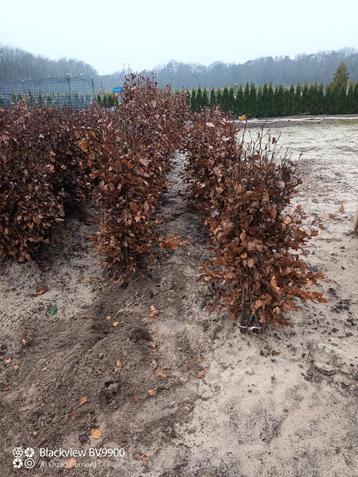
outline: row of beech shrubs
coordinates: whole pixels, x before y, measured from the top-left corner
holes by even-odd
[[[63,221],[68,209],[83,202],[86,194],[87,180],[86,168],[81,167],[81,152],[77,145],[76,126],[77,119],[74,112],[39,107],[33,108],[24,103],[19,103],[16,107],[0,111],[0,257],[14,256],[21,263],[35,256],[42,244],[48,244],[51,231],[57,223]]]
[[[151,254],[153,242],[155,238],[153,228],[155,220],[155,211],[162,193],[165,188],[165,176],[169,168],[169,158],[179,146],[181,140],[187,112],[186,95],[173,95],[170,89],[160,90],[152,80],[132,77],[131,81],[125,85],[122,104],[112,113],[99,107],[96,124],[82,131],[80,147],[90,159],[91,178],[99,183],[95,191],[95,204],[103,210],[98,232],[95,239],[98,250],[106,259],[108,265],[114,275],[118,272],[130,273],[134,271],[138,260],[141,256]]]
[[[194,202],[208,227],[215,251],[214,257],[205,264],[205,279],[213,284],[218,293],[218,303],[230,312],[233,317],[240,320],[242,327],[282,324],[287,323],[284,317],[286,312],[297,308],[297,299],[325,300],[320,292],[309,291],[309,286],[317,282],[321,274],[311,270],[307,263],[300,258],[299,253],[311,237],[317,233],[312,224],[305,225],[305,216],[302,208],[292,206],[291,201],[301,181],[295,164],[287,159],[277,157],[276,138],[270,138],[266,141],[259,135],[258,140],[248,146],[237,140],[237,131],[234,124],[219,110],[207,110],[193,115],[185,145],[189,160],[189,178],[192,188]]]
[[[95,105],[87,110],[77,111],[43,107],[32,107],[22,102],[7,110],[0,110],[0,257],[14,257],[20,262],[36,257],[43,244],[50,244],[52,231],[74,208],[91,204],[99,211],[99,227],[94,239],[98,252],[104,256],[108,266],[113,273],[121,272],[125,274],[133,271],[138,260],[142,255],[150,252],[153,238],[154,211],[165,185],[164,177],[169,165],[169,157],[178,146],[186,113],[186,100],[184,95],[174,96],[170,90],[160,90],[153,81],[142,78],[131,77],[125,85],[123,104],[113,111]]]

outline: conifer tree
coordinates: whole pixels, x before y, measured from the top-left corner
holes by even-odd
[[[341,88],[337,89],[335,89],[336,101],[337,107],[337,111],[335,111],[339,114],[343,114],[346,112],[347,106],[347,86],[345,89]]]
[[[358,113],[358,83],[355,83],[353,91],[353,106],[352,108],[354,113]]]
[[[264,107],[263,102],[263,90],[262,86],[260,86],[257,88],[256,95],[256,105],[255,109],[256,113],[256,117],[264,117],[265,115]]]
[[[324,91],[324,87],[323,83],[320,83],[317,88],[317,94],[318,110],[318,114],[324,114],[325,112],[325,104]]]
[[[190,98],[191,111],[195,112],[196,110],[197,112],[196,97],[196,92],[194,88],[191,92],[191,100]]]
[[[191,106],[191,95],[189,90],[186,90],[186,95],[187,105],[189,109]]]
[[[196,111],[200,111],[202,108],[202,104],[203,96],[201,88],[199,87],[197,91],[196,100]]]
[[[243,97],[243,114],[248,115],[251,113],[249,111],[250,107],[250,87],[249,83],[246,83],[245,85]]]
[[[223,109],[223,101],[222,90],[220,89],[218,89],[216,97],[216,101],[219,108],[222,109]]]
[[[210,107],[213,108],[216,106],[216,95],[215,90],[213,87],[210,91],[210,95],[209,102]]]
[[[234,110],[234,114],[237,116],[239,116],[243,114],[244,113],[243,108],[243,89],[240,85],[236,91],[235,103]]]
[[[328,85],[326,89],[325,101],[326,105],[326,113],[329,114],[334,114],[336,110],[337,106],[336,96],[334,88],[330,85]]]
[[[274,116],[280,116],[284,115],[285,109],[285,93],[284,89],[282,85],[280,85],[275,88],[274,92],[273,105],[273,112]]]
[[[349,75],[347,65],[345,62],[341,62],[337,69],[334,77],[331,83],[331,87],[336,90],[342,91],[346,92],[349,79]]]
[[[228,100],[229,110],[232,114],[234,112],[235,104],[235,100],[234,89],[232,86],[229,91],[229,98]]]
[[[290,115],[295,115],[296,113],[295,89],[294,85],[291,85],[288,91],[287,100],[287,114]]]
[[[228,112],[230,111],[230,102],[229,91],[227,87],[225,86],[223,90],[222,99],[222,107],[223,111]]]
[[[302,111],[304,113],[309,113],[310,111],[309,98],[309,94],[308,85],[305,83],[302,89],[301,101]]]
[[[254,83],[251,83],[250,88],[249,96],[249,100],[248,115],[252,117],[252,116],[256,116],[256,102],[257,96],[256,87]]]
[[[346,104],[345,111],[343,111],[347,114],[353,114],[354,112],[354,87],[353,85],[349,83],[348,85],[346,99]]]
[[[202,101],[202,108],[207,108],[209,105],[209,99],[208,94],[206,89],[203,90]]]
[[[295,94],[295,102],[296,114],[298,114],[302,113],[302,88],[300,84],[299,83],[296,87]]]
[[[261,109],[260,107],[262,117],[268,117],[270,108],[269,106],[269,102],[268,85],[265,83],[262,88],[261,93]]]
[[[290,114],[291,114],[290,96],[290,92],[289,88],[283,88],[283,108],[282,115],[286,116]]]
[[[312,114],[319,114],[318,92],[318,88],[316,83],[312,84],[308,87],[308,94],[307,101],[309,112]]]
[[[267,110],[267,117],[273,116],[274,115],[273,104],[274,94],[274,90],[272,84],[270,83],[268,87],[268,91]]]

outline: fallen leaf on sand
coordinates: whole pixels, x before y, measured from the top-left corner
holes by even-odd
[[[156,306],[152,305],[150,306],[149,317],[152,319],[156,317],[159,313],[159,311],[154,307]]]
[[[147,391],[149,396],[153,397],[154,396],[157,394],[157,389],[153,388],[154,389],[150,389]]]
[[[160,369],[156,371],[155,375],[160,378],[162,379],[166,379],[167,378],[167,374],[161,369]]]
[[[140,460],[143,464],[147,465],[149,461],[150,457],[148,454],[144,453],[136,452],[134,455],[135,459]]]
[[[48,293],[48,287],[44,286],[43,287],[39,287],[36,289],[35,296],[39,296],[45,294],[47,291]]]
[[[90,434],[93,439],[100,439],[102,436],[102,432],[101,430],[97,428],[93,428],[93,430],[92,428]]]
[[[175,250],[180,246],[184,246],[189,245],[191,244],[190,240],[184,239],[181,236],[177,235],[170,235],[172,236],[162,237],[159,240],[159,244],[161,248],[168,250]]]
[[[113,327],[115,327],[119,326],[120,322],[118,321],[114,321],[112,324]]]
[[[150,458],[148,454],[141,454],[140,460],[146,465],[148,464]]]
[[[79,400],[79,405],[81,406],[88,402],[88,400],[86,396],[82,396]]]
[[[117,360],[116,363],[116,368],[121,369],[123,368],[123,364],[121,360]]]
[[[66,460],[65,468],[67,469],[71,469],[75,467],[76,466],[76,462],[77,462],[75,458],[70,458]]]
[[[110,315],[108,315],[104,318],[109,321],[112,319],[112,316]]]

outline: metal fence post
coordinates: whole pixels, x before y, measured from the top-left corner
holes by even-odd
[[[94,86],[94,79],[92,75],[90,78],[91,79],[92,95],[92,101],[93,103],[95,99]]]
[[[71,80],[70,75],[68,72],[67,74],[68,87],[69,91],[69,100],[70,106],[72,106],[71,95]]]

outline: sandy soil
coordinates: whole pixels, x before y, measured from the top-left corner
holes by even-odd
[[[311,115],[301,114],[303,115],[287,116],[283,117],[261,118],[248,119],[246,123],[247,128],[255,128],[260,127],[271,128],[271,129],[287,127],[303,125],[307,126],[316,125],[335,125],[338,123],[353,124],[357,125],[358,121],[358,114],[336,115]],[[243,123],[239,120],[234,121],[241,127]]]
[[[191,207],[189,194],[182,179],[183,157],[176,155],[159,216],[164,220],[157,230],[160,235],[177,234],[192,241],[189,246],[158,252],[158,261],[140,270],[126,288],[107,280],[86,236],[93,231],[89,221],[70,220],[59,235],[51,269],[42,273],[35,263],[21,265],[8,261],[0,265],[0,319],[2,330],[0,345],[0,387],[1,409],[0,431],[1,475],[56,475],[185,477],[194,476],[252,477],[256,476],[337,477],[358,475],[358,417],[357,394],[358,366],[358,237],[352,234],[352,217],[358,202],[358,129],[356,125],[326,124],[284,128],[280,142],[295,152],[305,146],[302,168],[307,177],[297,200],[310,212],[323,218],[326,228],[310,245],[312,265],[328,275],[322,287],[329,300],[328,304],[304,304],[301,311],[292,316],[294,327],[256,336],[241,334],[236,323],[204,308],[212,298],[209,289],[198,280],[201,263],[209,253],[205,233]],[[39,448],[57,449],[124,448],[124,458],[39,458]],[[36,468],[13,470],[13,447],[34,447]],[[102,432],[99,440],[91,436],[91,428]],[[36,295],[36,289],[48,287],[47,293]],[[57,313],[52,316],[48,311],[57,304]],[[72,469],[51,468],[55,463]]]

